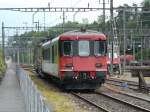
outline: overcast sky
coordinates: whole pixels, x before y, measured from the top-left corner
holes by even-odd
[[[47,3],[50,2],[51,6],[77,6],[75,7],[80,6],[86,6],[86,2],[87,3],[89,2],[91,6],[95,6],[93,5],[98,4],[99,7],[99,0],[1,0],[0,3],[0,7],[42,7],[47,6]],[[130,5],[134,3],[139,4],[143,1],[141,0],[114,0],[114,6],[122,5],[122,4],[126,3]],[[108,2],[111,0],[106,0],[104,1]],[[101,3],[104,0],[100,0]]]
[[[99,4],[99,0],[0,0],[0,7],[47,7],[49,2],[51,7],[87,7],[88,3],[90,4],[90,7],[102,7],[102,5],[103,4]],[[0,22],[4,22],[5,24],[5,26],[24,26],[29,25],[27,26],[32,26],[32,18],[33,12],[31,13],[8,11],[0,11]],[[45,21],[46,26],[51,26],[62,22],[62,13],[57,13],[47,12],[49,13],[45,13]],[[83,18],[86,18],[91,22],[97,19],[97,16],[102,14],[102,11],[96,11],[98,12],[83,13],[79,12],[76,16],[76,21],[77,21],[81,22]],[[144,0],[114,0],[114,7],[125,4],[125,3],[131,5],[134,3],[140,5],[140,3]],[[41,26],[44,25],[44,14],[37,12],[34,17],[34,21],[39,21]],[[71,22],[73,19],[73,14],[75,13],[66,13],[66,21],[70,20]],[[107,4],[110,0],[105,0]],[[106,7],[110,7],[108,3]],[[101,3],[102,3],[103,0],[100,0]],[[0,24],[0,28],[1,27],[1,23]],[[105,12],[108,13],[110,12]]]

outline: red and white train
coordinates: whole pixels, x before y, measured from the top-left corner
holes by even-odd
[[[75,30],[77,31],[71,31],[64,33],[59,36],[48,41],[42,44],[35,49],[35,65],[36,71],[40,73],[43,72],[56,79],[62,84],[65,89],[91,89],[93,90],[99,88],[105,81],[107,70],[107,40],[105,35],[101,33],[94,31],[89,30],[85,31],[81,31]]]

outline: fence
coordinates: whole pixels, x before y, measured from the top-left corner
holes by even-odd
[[[37,88],[32,81],[29,76],[23,69],[18,66],[17,66],[16,70],[17,76],[18,74],[20,84],[21,90],[24,96],[26,107],[26,112],[51,112],[50,110],[50,106],[49,108],[48,105],[47,106],[44,100],[44,98],[38,90]]]

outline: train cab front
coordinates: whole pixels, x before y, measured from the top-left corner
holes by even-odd
[[[106,41],[104,40],[97,40],[83,39],[80,39],[76,40],[67,40],[61,41],[61,50],[62,52],[60,60],[60,74],[66,89],[96,89],[100,87],[102,83],[106,82],[105,81],[107,70],[107,65],[106,54],[107,50],[106,46]]]

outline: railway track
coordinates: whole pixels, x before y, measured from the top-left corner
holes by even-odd
[[[86,102],[95,107],[105,112],[112,112],[110,110],[106,109],[100,105],[98,105],[98,104],[87,99],[79,94],[72,92],[71,94]]]
[[[112,86],[106,85],[104,87],[109,90],[115,93],[116,94],[120,94],[124,96],[130,97],[140,100],[150,103],[150,99],[148,95],[145,95],[143,94],[146,98],[143,98],[143,96],[138,94],[137,92],[137,94],[132,92],[132,93],[124,91],[119,90],[121,89],[113,88]],[[148,97],[149,98],[147,98],[147,97]]]
[[[71,95],[70,92],[68,93],[68,91],[67,91],[67,94],[70,94],[71,96],[73,95],[77,97],[80,99],[90,104],[91,105],[95,108],[96,107],[97,109],[94,110],[99,110],[99,109],[103,111],[100,111],[100,112],[112,112],[104,108],[99,106],[99,105],[97,105],[96,103],[93,103],[91,101],[88,101],[88,100],[84,99],[84,97],[82,97],[76,93],[77,93],[71,92]],[[27,67],[27,69],[25,68],[25,70],[29,71],[35,74],[36,73],[32,68],[29,68]],[[42,78],[42,80],[45,82],[45,84],[48,84],[48,85],[52,83],[49,83],[48,80],[46,80]],[[58,90],[62,91],[59,87]],[[53,83],[52,84],[53,86],[55,87],[56,85],[53,85]],[[85,105],[86,106],[86,104]],[[63,91],[64,92],[64,91]],[[78,99],[77,99],[78,100]],[[78,101],[79,102],[79,101]],[[80,104],[80,103],[79,103]],[[84,105],[84,104],[83,105]],[[97,112],[97,111],[96,111]],[[98,112],[99,112],[99,111]]]
[[[143,99],[141,99],[141,98],[129,95],[128,94],[128,99],[126,94],[125,96],[124,94],[124,99],[123,97],[120,98],[119,99],[117,94],[117,96],[108,94],[106,93],[96,91],[95,93],[99,95],[102,95],[103,96],[111,99],[121,103],[134,108],[137,110],[146,112],[150,112],[150,106],[147,108],[146,107],[146,106],[150,105],[150,102],[150,101]],[[135,102],[133,100],[135,100],[140,104],[133,103],[132,104],[131,101],[132,100],[132,102]],[[144,103],[143,102],[145,102],[145,107],[143,105]],[[130,97],[130,101],[128,100]],[[142,102],[141,105],[140,102]],[[123,96],[123,94],[121,95]]]
[[[127,83],[129,89],[136,90],[137,91],[138,90],[138,86],[139,86],[137,82],[129,81],[122,80],[110,78],[111,79],[107,79],[106,82],[108,84],[115,85],[116,86],[120,86],[120,88],[123,83]],[[150,84],[148,84],[148,88],[150,91]]]
[[[85,95],[81,93],[80,94],[73,92],[71,92],[71,94],[77,97],[90,105],[95,107],[103,112],[129,112],[130,109],[128,109],[128,107],[133,109],[132,110],[137,110],[133,112],[150,112],[150,106],[149,109],[146,108],[142,106],[126,101],[121,99],[122,98],[117,98],[111,95],[100,92],[95,91],[97,92],[91,94],[91,93]],[[135,98],[142,101],[142,100],[148,103],[149,105],[150,103],[150,101],[144,100],[141,98],[134,96],[133,97],[134,98]],[[126,109],[127,109],[126,111],[125,108],[123,107],[121,108],[124,108],[124,109],[119,109],[122,106],[119,106],[114,109],[114,107],[117,105],[121,105],[119,104],[124,105],[126,105]],[[108,99],[106,100],[102,103],[102,102],[100,103],[98,101],[94,102],[96,101],[94,100],[98,100],[100,101],[104,99],[101,97],[104,97]],[[132,96],[124,94],[125,97],[125,95],[131,98]],[[109,105],[108,108],[106,106],[103,105],[108,105]],[[110,102],[109,100],[112,100],[111,103]],[[111,107],[109,107],[110,105],[111,104]],[[118,109],[120,110],[118,111],[117,111]],[[106,92],[109,93],[111,92]],[[109,102],[110,104],[107,103]],[[118,103],[113,103],[116,102]],[[103,104],[102,106],[101,103],[102,104]],[[130,111],[131,112],[133,111]]]
[[[70,93],[82,100],[88,103],[93,106],[94,106],[99,109],[105,112],[150,112],[150,109],[148,109],[142,106],[137,105],[133,103],[123,100],[107,94],[99,92],[96,92],[91,94],[79,93],[81,94],[77,93]]]

